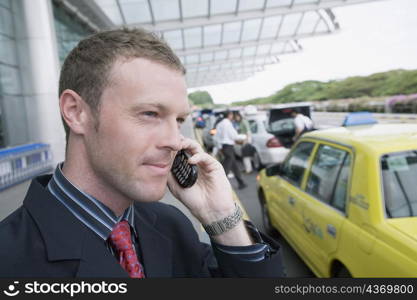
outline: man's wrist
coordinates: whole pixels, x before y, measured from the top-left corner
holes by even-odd
[[[207,225],[220,220],[226,217],[231,215],[236,210],[234,201],[231,201],[230,206],[228,203],[228,205],[218,209],[210,209],[206,208],[197,213],[193,213],[193,214],[200,222],[203,226]]]
[[[242,218],[235,227],[226,232],[219,235],[209,237],[217,244],[225,246],[246,246],[253,245],[254,241],[251,237],[244,223],[244,221]]]
[[[226,232],[234,228],[238,223],[242,221],[243,214],[242,210],[239,205],[235,203],[235,207],[233,213],[223,218],[207,224],[203,224],[203,226],[205,230],[209,235],[210,236],[217,236]]]

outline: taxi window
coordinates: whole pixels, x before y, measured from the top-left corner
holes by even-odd
[[[309,157],[314,147],[314,143],[308,142],[300,142],[296,147],[285,162],[282,168],[282,176],[287,179],[295,185],[300,187],[304,173],[307,166]]]
[[[314,160],[309,178],[307,182],[306,191],[320,200],[344,211],[344,203],[346,199],[347,182],[349,174],[349,155],[346,151],[326,145],[321,145],[318,150]]]
[[[413,151],[410,151],[385,155],[381,159],[381,165],[384,197],[387,216],[392,218],[407,217],[412,217],[417,216],[417,187],[416,183],[417,173],[417,150]]]
[[[334,207],[344,212],[347,198],[347,194],[349,178],[351,172],[350,165],[351,156],[348,154],[345,159],[336,184],[335,190],[332,201],[330,204]]]

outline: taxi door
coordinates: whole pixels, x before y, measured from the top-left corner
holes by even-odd
[[[281,223],[284,228],[287,238],[293,241],[293,246],[298,248],[299,252],[304,246],[305,237],[303,237],[302,222],[303,200],[301,186],[305,179],[306,170],[310,164],[315,143],[308,141],[301,141],[296,145],[288,156],[281,169],[280,182],[279,186],[275,193],[278,195],[276,205],[279,207],[283,214]]]
[[[328,144],[319,144],[312,163],[311,169],[308,175],[305,186],[305,197],[306,199],[302,214],[304,230],[307,234],[309,246],[308,255],[317,272],[322,276],[331,276],[329,264],[337,249],[339,239],[342,227],[346,218],[345,209],[351,169],[352,154],[349,148],[344,148],[339,146]]]

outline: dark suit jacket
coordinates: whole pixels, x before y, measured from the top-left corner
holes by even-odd
[[[107,249],[102,239],[78,220],[58,201],[45,188],[51,176],[43,176],[33,180],[22,206],[0,223],[0,277],[127,277],[127,274]],[[283,272],[280,251],[274,252],[268,260],[260,262],[243,262],[230,255],[224,254],[214,248],[214,253],[208,245],[201,243],[190,221],[177,209],[172,206],[158,203],[135,203],[135,225],[138,235],[146,277],[207,277],[215,275],[229,277],[281,277]],[[219,267],[213,268],[216,264],[215,256]]]

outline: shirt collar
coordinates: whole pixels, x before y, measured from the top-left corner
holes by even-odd
[[[92,196],[84,192],[69,181],[64,175],[62,171],[63,162],[57,166],[57,167],[47,187],[50,192],[79,220],[98,235],[104,240],[107,240],[115,225],[122,220],[126,220],[136,236],[136,232],[134,224],[134,207],[133,203],[128,207],[120,217],[117,217],[110,208]]]

